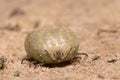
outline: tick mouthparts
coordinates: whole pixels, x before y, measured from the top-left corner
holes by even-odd
[[[55,60],[58,62],[60,62],[62,58],[63,54],[59,51],[56,51],[56,53],[54,55]]]
[[[60,51],[56,51],[56,56],[61,56],[61,52]]]

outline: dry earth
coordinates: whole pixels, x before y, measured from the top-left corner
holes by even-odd
[[[8,60],[5,64],[5,68],[2,70],[0,70],[0,80],[120,80],[120,0],[0,0],[0,56],[4,56]],[[25,61],[25,64],[21,64],[21,60],[26,54],[24,47],[24,40],[27,33],[34,30],[38,30],[42,28],[52,27],[51,26],[67,27],[74,31],[78,36],[80,41],[80,45],[79,52],[83,54],[83,52],[88,54],[88,58],[84,61],[84,55],[80,63],[72,64],[68,64],[64,66],[58,67],[40,66],[35,69],[34,68],[34,67],[29,68],[28,62]]]

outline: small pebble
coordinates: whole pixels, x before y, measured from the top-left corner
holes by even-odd
[[[15,77],[19,77],[20,76],[20,72],[19,71],[15,71],[14,74]]]
[[[3,56],[1,57],[0,58],[0,71],[2,68],[3,70],[5,66],[4,62],[5,64],[6,60]]]

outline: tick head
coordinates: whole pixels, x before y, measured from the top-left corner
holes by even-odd
[[[60,50],[59,50],[55,52],[54,55],[54,60],[57,62],[61,62],[61,60],[62,60],[64,55],[63,54]]]

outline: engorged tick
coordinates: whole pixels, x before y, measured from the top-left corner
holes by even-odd
[[[40,62],[46,64],[52,64],[59,63],[67,61],[72,60],[78,52],[79,45],[79,41],[78,39],[73,32],[66,28],[47,28],[49,29],[44,29],[36,31],[34,31],[28,34],[25,40],[25,49],[27,53],[27,58],[31,58],[38,62]]]

